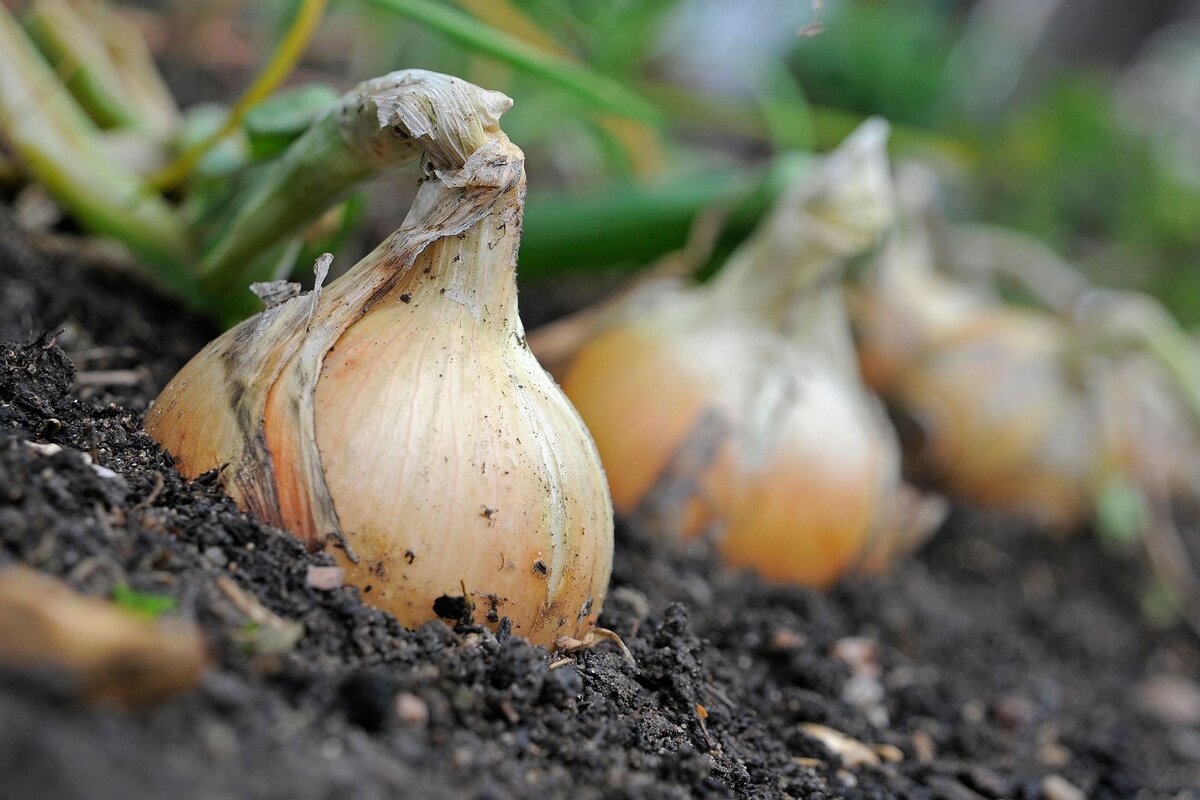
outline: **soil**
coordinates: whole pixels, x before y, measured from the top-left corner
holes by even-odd
[[[209,477],[188,483],[140,429],[142,412],[156,390],[213,332],[143,284],[93,264],[47,255],[0,213],[0,469],[0,563],[25,562],[92,595],[111,596],[118,586],[175,599],[172,612],[202,627],[213,661],[197,688],[133,710],[87,702],[63,675],[6,667],[0,671],[0,797],[96,798],[699,797],[912,798],[1200,798],[1200,650],[1193,635],[1174,622],[1153,624],[1142,603],[1151,581],[1134,552],[1106,547],[1089,534],[1059,541],[1004,518],[959,508],[926,549],[884,578],[851,580],[828,594],[770,584],[722,567],[707,543],[677,544],[625,526],[619,528],[612,589],[601,622],[624,638],[634,663],[608,642],[564,659],[506,634],[470,624],[431,623],[412,632],[362,601],[354,588],[316,589],[308,583],[308,567],[332,563],[237,510]],[[295,644],[268,641],[220,588],[222,577],[304,632]],[[822,745],[813,722],[870,745],[860,765],[850,749]]]

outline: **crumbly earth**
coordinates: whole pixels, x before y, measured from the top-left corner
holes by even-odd
[[[133,710],[86,703],[63,675],[0,668],[0,797],[246,798],[561,797],[1047,798],[1069,800],[1071,785],[1093,798],[1198,798],[1200,782],[1200,648],[1179,624],[1151,625],[1141,603],[1150,582],[1135,553],[1104,548],[1090,535],[1060,541],[994,516],[959,509],[927,549],[883,579],[855,579],[826,596],[723,569],[706,543],[678,544],[627,527],[619,529],[613,586],[602,621],[628,643],[634,665],[607,642],[567,659],[482,627],[433,623],[411,632],[363,602],[354,588],[316,589],[307,568],[332,562],[236,510],[210,478],[185,482],[140,428],[142,411],[156,390],[213,332],[133,279],[87,263],[46,256],[0,211],[0,340],[0,449],[0,563],[25,562],[90,594],[110,597],[118,586],[175,599],[172,612],[202,627],[214,660],[198,688]],[[220,584],[229,578],[268,610],[303,629],[295,642],[252,623]],[[860,765],[845,747],[832,751],[812,735],[812,722],[871,746]],[[27,442],[59,444],[50,455]]]

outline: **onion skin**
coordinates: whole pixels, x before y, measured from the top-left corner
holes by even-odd
[[[1072,383],[1066,364],[1071,343],[1069,330],[1049,316],[1013,309],[995,309],[980,313],[935,344],[888,388],[888,394],[923,424],[927,439],[919,457],[925,469],[938,476],[950,491],[986,507],[1018,511],[1053,529],[1070,529],[1081,525],[1091,511],[1091,488],[1106,463],[1106,443],[1101,435],[1099,413],[1081,386]]]
[[[684,536],[695,536],[715,523],[719,550],[731,565],[752,568],[768,579],[826,587],[851,568],[873,534],[876,514],[885,500],[880,491],[893,476],[897,457],[874,410],[798,356],[786,342],[760,330],[706,326],[682,330],[635,322],[601,334],[581,351],[564,377],[563,387],[589,426],[608,471],[617,513],[634,514],[655,492],[672,459],[708,424],[715,426],[713,458],[687,476],[696,486],[672,525]],[[772,409],[771,393],[757,394],[766,379],[790,400]],[[751,352],[762,354],[762,361],[744,356]],[[769,374],[752,374],[768,364]]]
[[[510,618],[515,632],[541,645],[587,636],[600,612],[611,571],[613,526],[611,502],[595,446],[575,411],[527,347],[516,304],[515,266],[524,200],[523,156],[494,124],[508,99],[447,76],[414,71],[388,76],[386,97],[366,99],[379,107],[379,125],[425,150],[428,175],[402,228],[327,288],[319,269],[315,291],[272,306],[212,342],[171,381],[146,417],[146,429],[173,457],[185,477],[220,468],[222,484],[239,505],[319,549],[333,536],[344,545],[331,551],[365,598],[411,626],[433,619],[436,599],[463,594],[482,624]]]
[[[317,442],[340,521],[359,558],[359,564],[343,563],[355,585],[373,587],[369,598],[409,625],[430,618],[430,600],[465,583],[481,610],[512,618],[514,632],[546,645],[562,634],[579,638],[594,621],[608,585],[612,522],[600,464],[575,412],[529,351],[503,303],[487,308],[503,295],[466,272],[461,254],[491,246],[515,252],[519,227],[510,219],[502,233],[490,219],[460,239],[444,239],[430,247],[381,301],[345,332],[325,358],[315,400]],[[480,298],[478,304],[440,291],[457,283]],[[511,272],[503,277],[515,311],[515,285]],[[379,397],[403,397],[405,403],[381,404]],[[427,456],[389,460],[388,452]],[[439,453],[455,462],[448,475]]]
[[[941,521],[942,511],[902,493],[899,446],[881,409],[861,384],[838,284],[823,280],[851,257],[869,248],[891,221],[890,190],[885,145],[886,127],[870,122],[800,184],[791,188],[767,221],[707,285],[657,284],[653,296],[633,297],[609,315],[556,374],[593,434],[607,470],[617,512],[665,533],[687,537],[710,533],[728,564],[753,569],[767,579],[825,587],[868,560],[874,570],[921,540]],[[914,504],[932,513],[910,513]]]

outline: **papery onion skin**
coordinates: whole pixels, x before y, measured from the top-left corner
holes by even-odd
[[[355,584],[372,587],[370,599],[410,625],[430,618],[430,600],[465,583],[483,618],[489,613],[512,618],[515,633],[547,645],[560,635],[582,636],[598,615],[608,582],[612,544],[610,504],[599,461],[577,415],[526,346],[516,317],[513,275],[478,274],[467,265],[471,253],[492,248],[515,254],[520,220],[490,218],[460,238],[443,239],[426,250],[387,295],[345,332],[325,358],[315,400],[317,437],[327,480],[344,530],[359,558],[358,564],[343,563]]]
[[[402,228],[343,276],[323,289],[320,269],[315,291],[274,305],[211,343],[171,381],[147,416],[146,427],[189,478],[219,468],[222,484],[238,504],[319,549],[335,539],[333,553],[366,598],[411,626],[435,618],[434,603],[443,595],[462,596],[479,621],[494,626],[508,616],[515,632],[546,646],[563,636],[581,638],[596,625],[611,571],[613,527],[611,501],[594,444],[568,401],[528,350],[516,306],[515,264],[524,198],[523,156],[495,124],[508,99],[448,76],[412,70],[369,82],[339,110],[351,124],[373,136],[373,124],[426,157],[426,179]]]
[[[580,352],[563,378],[563,387],[589,426],[607,468],[617,513],[634,514],[644,502],[672,502],[653,493],[679,491],[681,500],[669,527],[686,536],[695,536],[715,524],[717,546],[730,565],[752,568],[768,579],[825,587],[852,568],[875,532],[898,456],[874,410],[799,357],[784,340],[755,329],[706,325],[684,328],[635,322],[602,333]],[[712,452],[707,463],[686,465],[681,480],[694,482],[693,488],[657,485],[677,455],[696,437],[711,436]],[[759,393],[763,380],[777,382],[782,402],[775,408],[771,398]]]
[[[1051,528],[1066,530],[1080,526],[1091,511],[1090,489],[1105,466],[1106,453],[1097,411],[1083,387],[1074,382],[1067,365],[1070,344],[1069,330],[1049,316],[1012,309],[983,310],[928,349],[884,391],[924,426],[926,440],[918,456],[924,468],[956,494],[987,507],[1017,511]]]
[[[861,383],[837,277],[846,260],[870,248],[892,221],[892,193],[886,154],[886,125],[871,120],[783,195],[776,208],[709,283],[703,285],[661,284],[614,310],[559,371],[563,387],[591,429],[609,474],[617,511],[639,521],[687,537],[710,531],[726,562],[752,569],[772,580],[827,586],[864,563],[877,570],[939,524],[942,512],[904,493],[898,443],[879,405]]]

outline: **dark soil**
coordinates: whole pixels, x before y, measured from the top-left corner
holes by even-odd
[[[184,482],[140,428],[142,410],[155,391],[212,332],[145,287],[90,265],[44,257],[0,215],[0,340],[0,442],[0,563],[23,561],[91,594],[109,596],[119,585],[176,599],[175,613],[203,626],[215,661],[198,688],[135,711],[85,703],[63,676],[8,670],[0,674],[0,796],[16,798],[637,797],[1072,798],[1057,776],[1094,798],[1200,797],[1200,763],[1200,649],[1180,625],[1155,628],[1142,610],[1149,578],[1133,553],[1110,552],[1089,535],[1058,542],[1006,520],[960,509],[926,550],[882,580],[856,580],[825,596],[722,569],[705,543],[682,546],[621,528],[611,594],[602,621],[629,644],[636,667],[605,643],[552,670],[559,657],[484,627],[433,623],[409,632],[347,588],[319,592],[306,583],[308,566],[330,562],[236,510],[210,480]],[[303,638],[291,649],[269,646],[216,585],[220,576],[229,576],[279,617],[303,624]],[[851,767],[804,731],[804,723],[818,723],[879,748],[880,764]],[[48,456],[29,441],[63,446]]]

